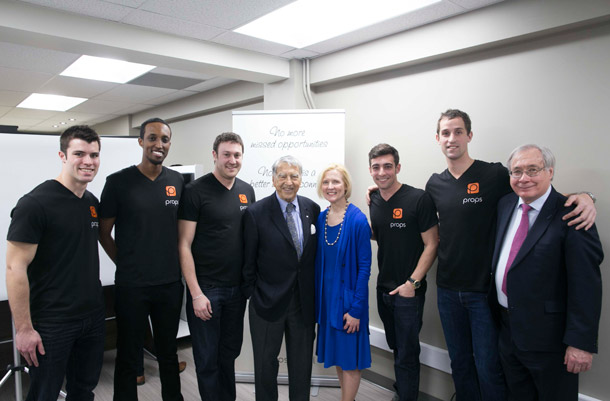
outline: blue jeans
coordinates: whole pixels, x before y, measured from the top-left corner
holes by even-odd
[[[506,387],[500,363],[498,348],[498,332],[491,315],[486,293],[472,292],[460,292],[438,287],[437,291],[439,312],[451,362],[452,375],[456,391],[456,401],[505,401],[507,397]]]
[[[102,367],[104,350],[105,328],[104,311],[100,310],[83,319],[60,323],[35,323],[34,328],[42,338],[45,355],[38,354],[39,367],[29,366],[30,386],[26,401],[56,401],[66,376],[66,384],[67,400],[86,401],[94,399],[93,390],[97,385]]]
[[[419,358],[420,351],[419,334],[423,322],[422,318],[425,300],[425,292],[422,292],[411,298],[406,298],[397,294],[393,295],[378,289],[377,294],[378,311],[383,323],[387,342],[394,354],[394,365],[396,381],[395,386],[400,401],[417,401],[419,390],[420,365]]]
[[[189,327],[192,340],[193,353],[196,369],[199,392],[202,400],[236,400],[235,375],[235,360],[240,354],[243,338],[244,316],[246,301],[240,290],[239,286],[231,287],[217,287],[206,285],[201,285],[201,289],[210,302],[212,309],[212,319],[205,321],[195,316],[193,309],[193,303],[190,293],[187,292],[187,304],[186,308]]]

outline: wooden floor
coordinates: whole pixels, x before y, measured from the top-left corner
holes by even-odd
[[[179,360],[187,362],[187,368],[181,375],[182,393],[185,401],[191,401],[200,400],[197,385],[192,352],[189,341],[180,340],[179,345]],[[138,388],[138,396],[140,401],[161,401],[161,389],[158,371],[157,362],[145,355],[145,367],[146,383]],[[95,401],[112,401],[113,393],[113,381],[115,350],[105,351],[103,368],[98,385],[95,390]],[[363,380],[356,398],[359,401],[390,401],[393,397],[393,392]],[[340,389],[335,387],[321,387],[312,389],[311,401],[334,401],[340,399]],[[237,400],[254,401],[254,385],[247,383],[237,383]],[[0,390],[0,401],[14,401],[14,382],[12,378]],[[288,386],[279,384],[279,401],[288,401]],[[28,379],[23,377],[24,397],[27,393]],[[318,395],[313,396],[317,389]]]

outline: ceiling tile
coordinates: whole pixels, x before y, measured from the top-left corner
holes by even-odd
[[[295,0],[258,0],[254,1],[232,0],[208,0],[204,1],[196,0],[176,0],[172,1],[162,0],[149,0],[139,9],[150,11],[159,14],[171,16],[179,19],[197,22],[203,24],[225,29],[233,29],[294,1]]]
[[[133,105],[130,107],[121,112],[121,116],[122,115],[134,114],[151,108],[154,106],[147,104],[135,104],[137,105]]]
[[[69,110],[71,111],[81,113],[113,114],[122,114],[122,110],[126,109],[129,107],[133,106],[134,103],[115,101],[99,100],[95,99],[90,99]]]
[[[125,84],[116,87],[96,97],[97,100],[119,101],[135,103],[147,103],[147,101],[173,92],[176,90],[171,89]]]
[[[119,21],[129,13],[133,9],[131,8],[120,5],[98,0],[20,0],[20,1],[66,11],[83,15],[114,21]]]
[[[149,72],[130,81],[129,84],[134,85],[149,86],[151,87],[181,90],[187,87],[201,83],[203,81],[199,79],[180,77],[176,76]]]
[[[21,92],[13,91],[6,91],[0,90],[0,106],[16,106],[23,101],[26,97],[30,95],[30,93]]]
[[[6,113],[12,109],[12,107],[2,106],[0,106],[0,118],[6,114]]]
[[[128,7],[135,8],[136,8],[142,5],[147,0],[103,0],[106,2],[112,3]]]
[[[25,70],[41,72],[53,74],[60,73],[78,58],[78,54],[69,53],[27,46],[4,42],[0,42],[0,67],[17,68]]]
[[[148,104],[159,105],[165,104],[173,101],[191,96],[196,94],[199,92],[182,90],[176,92],[153,99],[147,101]]]
[[[230,31],[226,31],[226,32],[218,36],[211,40],[213,42],[259,52],[274,55],[279,55],[294,49],[294,47],[289,46],[256,38]]]
[[[128,24],[137,26],[174,35],[183,36],[203,40],[208,40],[224,32],[224,30],[211,26],[169,16],[141,10],[134,10],[123,18],[121,22]]]
[[[49,74],[1,67],[0,68],[0,86],[1,90],[28,92],[35,92],[38,88],[49,80],[53,76]]]
[[[94,97],[118,86],[119,84],[94,80],[70,77],[62,76],[56,76],[39,88],[39,93],[40,93],[89,98]]]
[[[45,120],[43,117],[38,119],[34,118],[27,118],[7,117],[6,115],[0,118],[0,125],[15,125],[20,127],[23,126],[29,126],[38,124]]]
[[[40,119],[42,120],[50,118],[58,114],[58,111],[46,110],[42,110],[22,108],[14,108],[7,113],[6,113],[4,117],[17,118],[36,119]]]

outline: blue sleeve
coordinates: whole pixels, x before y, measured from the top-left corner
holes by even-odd
[[[348,313],[354,318],[361,319],[368,315],[368,283],[370,275],[371,259],[372,255],[371,246],[371,230],[365,215],[359,212],[354,221],[354,232],[356,236],[355,242],[357,261],[351,261],[356,263],[357,273],[357,277],[353,300],[350,309]]]

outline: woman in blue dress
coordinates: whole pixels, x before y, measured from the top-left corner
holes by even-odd
[[[368,282],[370,274],[371,256],[371,231],[366,216],[355,206],[348,202],[352,186],[349,174],[343,166],[334,164],[325,169],[319,176],[317,189],[319,195],[330,202],[330,206],[319,215],[316,226],[318,234],[318,244],[316,258],[316,318],[318,325],[317,348],[318,362],[324,363],[325,368],[336,366],[343,401],[353,401],[357,392],[361,377],[361,371],[371,366],[371,358],[368,325]]]

